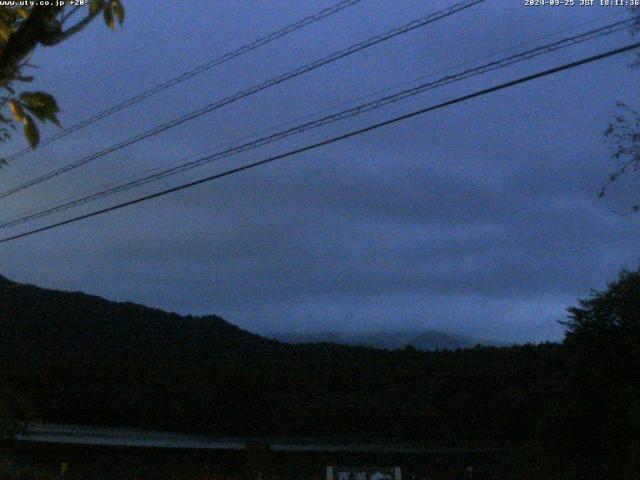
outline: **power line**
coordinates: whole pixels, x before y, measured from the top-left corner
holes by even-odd
[[[50,137],[40,142],[40,147],[50,144],[64,137],[136,104],[154,95],[240,56],[250,52],[286,36],[294,32],[359,3],[364,0],[344,0],[309,16],[236,49],[165,81],[126,100],[92,116],[58,132]],[[32,148],[28,147],[13,154],[4,160],[9,163],[31,152]]]
[[[161,191],[69,219],[8,237],[0,239],[0,243],[4,243],[29,236],[116,210],[209,182],[267,164],[359,135],[421,115],[511,87],[597,61],[633,50],[640,47],[640,41],[626,46],[546,70],[514,80],[468,94],[454,99],[421,109],[341,135],[245,165]]]
[[[407,89],[389,96],[382,97],[366,103],[257,139],[253,141],[182,164],[89,195],[78,197],[51,207],[27,213],[19,217],[0,224],[0,228],[8,228],[47,216],[112,195],[129,190],[160,179],[190,170],[197,167],[263,146],[290,136],[362,114],[425,92],[443,86],[502,68],[552,52],[620,31],[628,28],[635,20],[631,19],[617,22],[513,55],[451,75]]]
[[[31,211],[0,224],[0,228],[7,228],[57,213],[82,204],[134,188],[199,166],[243,152],[304,131],[367,112],[404,99],[444,85],[511,65],[550,52],[628,28],[630,20],[618,22],[546,45],[452,75],[358,106],[266,137],[171,168],[86,196],[79,196],[43,210],[34,209]]]
[[[380,43],[409,32],[484,2],[487,0],[466,0],[450,7],[433,13],[363,41],[324,57],[273,78],[203,107],[116,144],[33,179],[0,193],[0,200],[11,195],[87,164],[97,159],[145,139],[156,135],[222,107],[301,75]]]
[[[513,51],[525,46],[568,32],[612,18],[622,16],[627,12],[618,12],[594,19],[570,27],[557,30],[545,35],[534,38],[516,45],[488,53],[477,58],[446,67],[415,78],[411,80],[394,84],[375,91],[329,107],[291,119],[277,125],[241,137],[234,140],[227,141],[214,147],[210,147],[200,153],[187,156],[173,162],[174,167],[181,165],[186,161],[196,158],[200,155],[204,155],[216,149],[232,145],[238,142],[248,140],[296,123],[343,106],[351,105],[363,100],[372,98],[398,88],[414,84],[422,80],[433,77],[438,74],[448,72],[500,54]],[[25,217],[42,212],[42,207],[34,207],[22,213],[14,215],[5,221],[0,227],[13,226],[14,221],[21,223],[32,220],[19,221]],[[90,194],[91,189],[84,193],[68,196],[57,203],[53,208],[57,209],[73,202],[82,201],[97,194]],[[141,174],[148,175],[164,171],[166,168],[156,166],[145,170]],[[109,189],[115,189],[121,185],[112,181],[109,185],[101,185],[100,188]],[[71,204],[69,208],[76,206]]]
[[[490,58],[503,53],[510,52],[546,39],[612,18],[627,15],[623,10],[617,12],[584,22],[543,35],[512,46],[488,53],[482,56],[424,74],[407,81],[396,83],[375,91],[331,106],[314,112],[305,114],[278,124],[274,126],[221,143],[214,147],[210,147],[201,152],[184,157],[179,160],[172,162],[175,167],[202,155],[208,154],[216,149],[225,147],[275,131],[279,129],[330,111],[368,99],[372,98],[395,89],[408,86],[443,73],[476,63],[481,60]],[[55,208],[73,202],[80,201],[92,195],[89,189],[85,193],[68,196],[57,203]],[[14,215],[5,221],[7,223],[19,220],[26,216],[39,213],[43,207],[34,207],[19,214]],[[140,172],[145,176],[164,171],[166,167],[156,166]],[[115,182],[99,186],[103,189],[116,189],[120,184]]]

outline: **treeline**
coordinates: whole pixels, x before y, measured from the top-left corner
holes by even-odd
[[[637,452],[640,435],[640,342],[640,272],[624,272],[605,292],[597,293],[570,311],[565,343],[501,347],[480,347],[455,351],[421,352],[410,349],[387,351],[322,344],[292,346],[254,336],[216,317],[184,317],[132,304],[116,303],[77,293],[57,292],[0,280],[0,363],[3,386],[20,395],[43,421],[128,426],[227,435],[299,436],[406,440],[432,446],[509,447],[525,446],[570,451],[610,452],[632,466],[628,452]]]

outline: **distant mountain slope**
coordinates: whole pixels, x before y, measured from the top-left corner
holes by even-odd
[[[484,345],[497,345],[493,342],[463,336],[447,334],[432,330],[419,331],[376,332],[357,334],[349,334],[337,332],[329,332],[302,334],[274,334],[272,338],[291,344],[328,343],[349,346],[363,346],[382,349],[392,350],[404,348],[409,345],[421,351],[452,350],[474,347],[479,344]]]
[[[77,292],[63,292],[17,283],[0,276],[0,356],[15,356],[45,354],[49,357],[92,357],[110,355],[161,353],[165,355],[178,355],[187,351],[192,354],[208,357],[219,353],[232,351],[238,353],[279,348],[278,343],[243,330],[214,315],[200,317],[184,316],[128,302],[112,302],[99,297]]]
[[[131,303],[120,303],[81,293],[49,290],[0,278],[0,392],[14,393],[32,407],[40,420],[54,423],[116,426],[226,435],[409,439],[436,445],[511,445],[523,440],[529,431],[527,423],[538,419],[528,412],[543,410],[556,386],[553,380],[560,353],[558,345],[463,349],[452,352],[426,352],[400,349],[388,350],[324,343],[290,345],[251,334],[213,315],[201,317],[183,316]],[[448,337],[428,336],[410,340],[418,347],[438,341],[440,346],[452,346]],[[402,345],[403,341],[384,339],[387,349]],[[375,336],[364,340],[383,346],[382,339]],[[515,394],[527,404],[505,401]]]
[[[60,355],[77,357],[149,353],[180,354],[186,351],[206,357],[214,356],[219,353],[281,350],[287,347],[279,342],[290,344],[326,343],[347,346],[359,346],[392,350],[412,345],[419,350],[427,351],[473,347],[480,342],[466,337],[450,335],[435,331],[355,334],[331,332],[304,335],[286,334],[276,336],[271,340],[243,330],[214,315],[200,317],[184,316],[128,302],[112,302],[99,297],[77,292],[64,292],[16,283],[0,276],[0,355],[19,356],[27,351],[31,355],[47,346],[48,355]]]

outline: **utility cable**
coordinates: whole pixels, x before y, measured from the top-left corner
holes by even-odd
[[[570,37],[498,60],[404,90],[400,92],[371,101],[267,136],[185,163],[89,195],[63,202],[57,205],[27,214],[0,224],[0,228],[8,228],[44,217],[115,194],[139,187],[145,184],[199,167],[203,165],[251,150],[290,136],[362,114],[425,92],[443,86],[502,68],[552,52],[620,31],[628,28],[633,19],[618,22],[577,35]]]
[[[252,42],[220,56],[181,74],[165,81],[126,100],[64,129],[40,142],[40,148],[64,137],[136,104],[148,98],[233,59],[257,49],[294,32],[363,1],[361,0],[344,0],[336,4],[304,18],[279,30],[271,33]],[[31,152],[31,148],[27,147],[9,156],[5,160],[9,163]]]
[[[634,50],[640,47],[640,41],[626,46],[546,70],[478,91],[447,101],[402,115],[353,131],[258,161],[164,190],[92,212],[15,235],[0,239],[0,243],[4,243],[36,234],[65,225],[73,223],[143,202],[225,177],[290,157],[350,138],[421,115],[511,87],[607,58]]]
[[[239,92],[231,96],[202,107],[182,116],[144,132],[52,171],[11,188],[0,193],[0,199],[4,198],[38,184],[85,165],[97,159],[148,138],[158,134],[232,103],[306,73],[380,43],[412,31],[486,1],[487,0],[466,0],[450,7],[433,13],[378,35],[322,58]]]

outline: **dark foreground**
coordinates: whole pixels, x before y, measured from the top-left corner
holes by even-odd
[[[596,292],[569,310],[564,343],[421,353],[412,348],[390,351],[327,345],[289,346],[247,333],[217,317],[184,317],[130,304],[119,304],[77,293],[55,292],[0,279],[0,403],[9,418],[32,414],[40,420],[58,423],[113,425],[225,436],[261,437],[376,438],[391,442],[409,442],[441,452],[422,457],[379,456],[368,458],[355,455],[334,458],[325,454],[272,452],[265,475],[292,478],[319,478],[325,465],[335,463],[379,463],[404,466],[407,479],[414,474],[436,480],[463,478],[468,465],[474,468],[472,478],[563,479],[640,479],[640,270],[624,273],[603,292]],[[82,447],[21,446],[10,453],[25,462],[54,466],[67,460],[70,474],[83,479],[115,471],[119,478],[181,476],[244,475],[243,454],[226,452],[195,459],[184,452],[107,451]],[[493,451],[485,454],[447,454],[452,448]]]
[[[172,480],[242,480],[246,479],[285,480],[325,480],[327,466],[401,466],[403,480],[508,479],[636,479],[635,474],[628,469],[631,458],[611,452],[593,452],[587,455],[536,449],[501,451],[427,451],[420,453],[277,451],[269,450],[265,444],[249,445],[249,449],[229,450],[137,448],[89,445],[52,444],[29,442],[2,443],[0,451],[12,458],[15,466],[26,467],[37,473],[36,479],[103,480],[155,479]],[[7,477],[29,480],[35,476]],[[67,471],[61,476],[61,466],[67,464]]]
[[[391,453],[288,451],[269,451],[264,454],[259,445],[256,453],[239,450],[169,449],[90,446],[20,442],[9,445],[5,444],[3,450],[11,455],[16,464],[33,467],[54,476],[59,476],[61,463],[67,463],[68,469],[64,476],[70,480],[127,479],[226,479],[231,480],[247,478],[247,469],[252,467],[266,478],[277,479],[325,479],[326,465],[401,466],[403,479],[419,478],[438,479],[464,478],[465,470],[473,465],[474,478],[491,478],[490,474],[497,468],[501,456],[496,453],[467,452]]]

